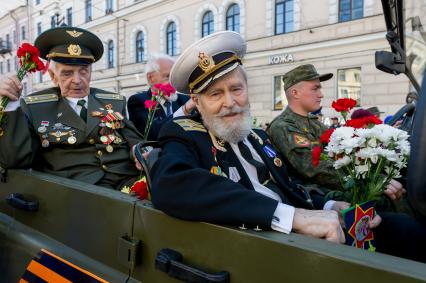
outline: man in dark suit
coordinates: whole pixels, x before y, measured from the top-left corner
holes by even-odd
[[[146,65],[146,73],[147,81],[150,87],[147,91],[140,92],[130,97],[128,103],[129,118],[135,125],[139,132],[144,133],[145,128],[147,121],[149,112],[144,103],[152,98],[152,92],[155,91],[154,86],[156,84],[169,82],[169,75],[174,62],[173,58],[167,55],[162,54],[152,55]],[[175,117],[187,115],[193,110],[195,106],[191,100],[189,100],[189,96],[178,93],[171,95],[169,99],[160,102],[160,106],[155,113],[151,128],[147,138],[147,140],[157,140],[158,134],[161,127],[165,122]]]
[[[83,29],[72,27],[61,27],[47,30],[36,39],[35,46],[39,48],[42,58],[50,60],[49,74],[55,87],[40,91],[19,99],[22,86],[15,75],[5,78],[0,84],[0,96],[8,96],[11,100],[6,110],[7,120],[3,126],[4,134],[0,139],[0,166],[4,168],[36,168],[52,174],[110,188],[119,189],[123,186],[132,184],[139,174],[131,157],[132,146],[139,142],[142,138],[132,123],[125,118],[126,101],[123,96],[98,89],[90,88],[91,64],[101,58],[103,51],[103,44],[97,36]]]
[[[241,65],[241,59],[245,52],[245,42],[238,33],[228,31],[213,34],[202,39],[190,47],[180,56],[171,73],[171,82],[178,91],[191,94],[200,115],[177,118],[165,124],[160,132],[159,138],[163,151],[152,170],[152,200],[155,206],[173,216],[185,219],[235,225],[257,229],[271,228],[284,233],[295,231],[337,242],[344,242],[344,235],[340,226],[336,211],[312,210],[316,205],[321,208],[324,204],[316,191],[309,193],[289,180],[284,164],[263,131],[251,129],[252,121],[249,110],[246,74]]]

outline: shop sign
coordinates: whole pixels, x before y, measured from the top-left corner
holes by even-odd
[[[292,54],[283,54],[279,55],[274,55],[269,57],[269,64],[272,65],[278,64],[289,63],[294,61],[293,56]]]

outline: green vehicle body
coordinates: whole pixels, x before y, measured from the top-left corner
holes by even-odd
[[[0,282],[18,282],[30,262],[41,250],[45,249],[109,282],[282,282],[377,282],[426,282],[426,264],[377,253],[364,251],[293,233],[288,235],[272,231],[259,231],[223,226],[200,222],[190,222],[173,218],[154,208],[149,201],[142,201],[120,192],[31,170],[8,170],[6,180],[0,181]],[[27,209],[17,208],[5,200],[15,193],[20,193],[28,202]],[[399,1],[383,0],[383,5],[391,10],[394,3]],[[384,65],[393,68],[389,62],[382,60]]]

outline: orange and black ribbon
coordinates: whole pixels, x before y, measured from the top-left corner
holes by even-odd
[[[42,249],[38,257],[35,257],[29,264],[19,283],[37,283],[41,282],[69,283],[75,282],[84,283],[108,283],[108,282],[97,276],[51,253],[46,250]]]

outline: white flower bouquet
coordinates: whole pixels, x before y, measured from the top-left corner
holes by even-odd
[[[386,186],[392,179],[400,177],[400,172],[402,168],[406,167],[408,157],[410,150],[409,137],[406,132],[385,124],[379,124],[369,128],[356,128],[344,126],[336,129],[331,135],[328,143],[325,148],[328,157],[334,160],[333,166],[338,171],[344,191],[348,191],[351,197],[350,202],[353,205],[362,203],[366,201],[377,200],[381,197]]]

